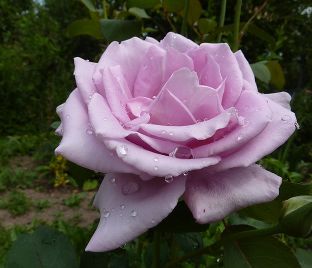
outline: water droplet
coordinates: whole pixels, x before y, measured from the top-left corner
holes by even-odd
[[[106,218],[108,218],[110,216],[110,212],[108,211],[104,211],[103,213],[103,217]]]
[[[237,142],[238,141],[242,140],[243,136],[241,135],[240,134],[237,138]]]
[[[126,145],[122,145],[118,147],[118,152],[121,157],[125,157],[128,153],[128,149]]]
[[[91,93],[88,97],[90,101],[91,100],[93,95]]]
[[[154,170],[157,171],[158,170],[158,166],[154,166]]]
[[[169,156],[176,158],[185,159],[189,159],[193,158],[193,153],[191,148],[183,146],[180,146],[176,148],[170,153],[169,152]]]
[[[152,99],[156,99],[156,98],[155,94],[153,97],[152,95]]]
[[[242,126],[245,125],[245,118],[241,116],[238,116],[238,124]]]
[[[153,223],[154,225],[155,222],[154,218],[153,220],[152,218],[151,223]]]
[[[88,135],[92,135],[94,133],[92,129],[87,129],[86,132]]]
[[[282,121],[287,122],[292,119],[291,118],[291,117],[287,115],[283,115],[281,118]]]
[[[118,215],[121,217],[124,215],[121,213]]]
[[[156,156],[154,159],[155,162],[158,162],[159,160]]]
[[[171,136],[175,135],[171,132],[169,132],[169,135]]]
[[[70,115],[68,113],[65,117],[67,118],[65,119],[69,119],[70,117]]]
[[[167,131],[163,130],[162,129],[161,134],[165,135],[167,133],[165,132]]]
[[[103,121],[107,121],[109,119],[105,117],[104,116]]]
[[[136,217],[137,216],[137,212],[134,210],[132,210],[130,214],[132,217]]]
[[[116,183],[116,178],[112,178],[110,179],[111,183]]]
[[[133,181],[132,181],[125,183],[122,187],[122,193],[125,195],[129,195],[134,193],[138,191],[140,187],[138,183]]]
[[[125,205],[123,204],[121,205],[120,206],[120,207],[122,210],[125,209]]]
[[[183,176],[188,176],[188,171],[187,171],[183,173]]]
[[[169,175],[165,177],[165,182],[167,183],[171,183],[173,180],[173,176]]]
[[[294,124],[297,130],[301,129],[300,128],[300,126],[298,122],[295,122]]]

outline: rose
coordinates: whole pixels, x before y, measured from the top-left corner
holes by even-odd
[[[269,201],[277,197],[281,178],[254,163],[262,157],[270,153],[288,139],[295,129],[296,119],[289,106],[290,96],[286,93],[262,94],[258,92],[253,73],[241,50],[233,54],[227,44],[204,44],[200,46],[177,34],[169,33],[160,43],[150,37],[145,40],[134,38],[120,43],[114,42],[109,45],[98,64],[75,58],[75,75],[77,87],[57,110],[62,122],[57,132],[63,136],[56,153],[86,168],[107,173],[95,198],[95,204],[101,212],[100,223],[86,250],[103,251],[116,248],[156,225],[172,211],[182,195],[197,222],[202,223],[217,221],[234,211],[252,204]]]

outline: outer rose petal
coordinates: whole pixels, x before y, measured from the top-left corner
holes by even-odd
[[[248,166],[254,163],[272,152],[284,143],[292,135],[296,128],[296,117],[294,113],[289,110],[270,100],[267,100],[273,116],[271,120],[264,130],[239,149],[226,157],[224,157],[220,163],[212,168],[211,170],[215,171],[219,171],[224,170],[235,167]]]
[[[88,121],[88,117],[86,108],[77,89],[70,94],[70,95],[62,109],[62,115],[63,137],[60,144],[55,150],[56,154],[61,154],[67,159],[83,167],[93,170],[104,172],[125,172],[138,174],[139,172],[133,168],[122,162],[119,158],[114,155],[92,134],[92,130]]]
[[[253,90],[258,91],[257,88],[257,86],[255,81],[255,77],[251,68],[248,62],[243,54],[241,50],[238,51],[234,53],[234,54],[238,63],[243,76],[243,79],[247,81],[251,86],[250,89]]]
[[[87,104],[90,100],[92,96],[96,91],[96,88],[93,82],[92,78],[96,65],[96,63],[90,62],[82,59],[78,57],[74,58],[75,69],[74,73],[76,81],[76,84],[81,96],[83,101]]]
[[[142,147],[132,143],[125,140],[112,140],[104,139],[103,141],[107,147],[112,150],[116,150],[117,155],[126,163],[146,174],[157,177],[174,176],[178,176],[188,171],[201,169],[216,164],[220,161],[220,157],[217,156],[198,159],[183,159],[167,156],[149,151]]]
[[[179,52],[183,52],[183,53],[191,49],[197,48],[198,46],[197,44],[181,35],[171,32],[169,32],[164,38],[164,39],[160,41],[160,46],[166,49],[173,48],[179,51]]]
[[[272,101],[273,101],[279,104],[285,108],[289,110],[291,109],[290,105],[291,97],[287,92],[277,92],[279,93],[264,94],[264,96]]]
[[[143,233],[148,229],[155,226],[165,218],[175,207],[179,198],[183,193],[185,189],[185,179],[183,176],[174,179],[171,183],[166,183],[162,178],[155,178],[147,182],[141,181],[139,177],[129,174],[108,174],[103,181],[94,201],[96,207],[100,209],[101,215],[101,219],[98,228],[87,246],[86,250],[95,252],[111,250],[119,247]]]
[[[244,168],[235,168],[209,175],[204,171],[199,171],[189,174],[186,186],[186,190],[184,199],[191,210],[195,219],[200,223],[206,223],[220,220],[232,212],[254,204],[271,201],[279,195],[279,189],[282,179],[278,176],[264,169],[257,165],[252,165]]]

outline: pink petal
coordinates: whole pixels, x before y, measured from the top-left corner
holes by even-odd
[[[130,120],[125,107],[128,100],[132,97],[127,84],[122,74],[120,66],[116,66],[112,67],[108,67],[103,70],[103,82],[105,94],[105,97],[114,116],[123,122],[129,121]]]
[[[291,96],[286,92],[277,92],[279,93],[264,94],[264,96],[272,101],[277,103],[285,108],[290,110],[291,107],[290,106]]]
[[[191,112],[195,119],[200,120],[209,119],[219,114],[222,109],[217,90],[204,86],[200,86],[198,80],[197,74],[193,71],[186,68],[181,68],[173,73],[172,75],[166,83],[163,88],[168,90],[176,96],[187,108]]]
[[[164,86],[164,88],[154,101],[150,107],[151,123],[163,125],[173,125],[177,126],[180,125],[187,125],[192,124],[196,122],[196,120],[192,114],[189,110],[184,104],[184,103],[168,90]]]
[[[294,113],[278,104],[268,99],[267,99],[269,108],[271,109],[272,114],[272,118],[263,131],[261,132],[238,150],[227,156],[223,158],[221,162],[213,168],[214,171],[225,170],[234,167],[248,166],[264,157],[272,152],[285,142],[286,142],[296,129],[296,118]]]
[[[155,178],[147,182],[141,181],[139,177],[131,174],[108,174],[104,179],[94,201],[95,206],[100,210],[101,214],[100,222],[97,229],[86,248],[86,251],[92,251],[96,252],[112,250],[117,248],[132,240],[149,229],[155,226],[171,213],[177,204],[179,198],[183,193],[185,189],[185,178],[181,177],[175,179],[170,183],[166,183],[162,178]]]
[[[74,58],[75,69],[74,73],[76,81],[77,87],[84,102],[87,104],[90,100],[92,96],[96,91],[95,85],[94,84],[92,78],[96,65],[95,63],[84,60],[78,57]]]
[[[217,164],[220,160],[220,157],[213,157],[197,159],[184,159],[172,157],[156,153],[149,151],[142,147],[132,143],[125,140],[104,140],[105,145],[111,150],[115,150],[117,154],[123,162],[136,168],[142,172],[152,176],[162,177],[171,176],[178,176],[186,172],[193,170],[202,169],[202,168]]]
[[[199,48],[189,51],[188,53],[193,60],[196,72],[200,73],[203,67],[205,66],[208,55],[214,59],[219,66],[222,78],[226,80],[225,86],[225,90],[222,102],[224,108],[228,108],[234,105],[238,99],[241,93],[243,85],[243,78],[236,58],[227,44],[209,44],[205,43],[201,44]]]
[[[197,44],[188,39],[181,35],[172,32],[168,32],[164,39],[160,41],[160,46],[166,49],[173,48],[178,51],[183,53],[191,49],[197,48],[198,46]]]
[[[264,169],[257,165],[250,165],[252,166],[241,168],[234,168],[221,172],[208,175],[205,171],[199,171],[189,174],[186,186],[186,190],[184,195],[184,199],[192,212],[195,219],[200,223],[214,222],[222,219],[226,216],[235,211],[251,205],[270,201],[277,197],[279,193],[279,189],[282,179],[278,176]]]
[[[206,62],[205,66],[201,69],[199,73],[200,83],[201,85],[205,85],[213,88],[217,88],[221,83],[223,80],[221,74],[219,65],[218,65],[212,56],[206,55]]]
[[[143,124],[139,127],[144,132],[156,137],[171,141],[178,142],[187,142],[193,139],[198,140],[205,140],[211,137],[215,134],[217,130],[225,128],[228,124],[231,117],[231,110],[224,112],[213,118],[205,121],[190,125],[184,126],[168,126],[149,124]]]
[[[56,149],[55,152],[63,156],[67,159],[85,168],[102,172],[119,172],[138,173],[138,171],[123,162],[114,154],[110,151],[96,138],[88,121],[88,116],[86,107],[77,89],[71,93],[64,106],[61,119],[63,127],[63,137],[60,144]]]
[[[96,85],[98,89],[103,88],[102,81],[102,70],[109,67],[120,65],[124,76],[129,88],[133,88],[134,82],[140,67],[144,59],[149,48],[154,45],[148,42],[146,42],[136,37],[126,40],[120,43],[116,42],[113,42],[108,46],[97,65],[93,78]]]
[[[139,118],[142,113],[143,112],[147,112],[149,109],[150,104],[151,106],[152,100],[152,99],[145,97],[140,96],[140,97],[133,98],[129,100],[128,99],[127,105],[126,103],[128,109],[131,113],[134,116]]]
[[[145,56],[140,67],[134,84],[133,95],[137,97],[141,96],[151,98],[157,95],[162,85],[163,77],[163,64],[166,53],[166,51],[161,48],[157,46],[152,46],[148,51]]]
[[[243,79],[247,81],[251,86],[250,89],[256,91],[258,91],[255,79],[255,77],[251,68],[247,60],[243,54],[241,50],[238,51],[234,53],[234,54],[238,63],[243,76]]]
[[[267,103],[265,98],[261,95],[252,91],[243,91],[240,98],[235,107],[238,111],[238,115],[245,119],[243,125],[238,125],[228,133],[224,132],[224,137],[205,145],[198,147],[193,150],[195,157],[206,157],[212,155],[224,154],[228,154],[232,151],[242,147],[243,145],[263,131],[270,121],[272,116],[271,111]]]
[[[119,121],[115,118],[107,104],[104,98],[99,94],[95,93],[92,98],[88,106],[89,116],[90,122],[93,127],[95,132],[97,136],[101,137],[110,138],[124,138],[130,134],[131,132],[125,129],[120,125]]]

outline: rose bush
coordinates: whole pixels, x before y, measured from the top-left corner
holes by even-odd
[[[206,223],[220,220],[233,211],[254,204],[272,200],[278,195],[281,178],[254,163],[284,143],[295,130],[296,119],[289,106],[290,96],[284,92],[273,94],[259,94],[254,76],[248,63],[241,51],[233,53],[227,44],[197,44],[178,34],[169,33],[159,42],[151,38],[141,39],[133,38],[120,43],[114,42],[109,45],[97,64],[75,57],[75,75],[77,87],[57,110],[62,122],[57,132],[63,137],[55,152],[81,166],[106,174],[94,202],[101,212],[100,224],[87,247],[88,251],[103,251],[117,248],[162,221],[174,208],[182,196],[197,222]]]

